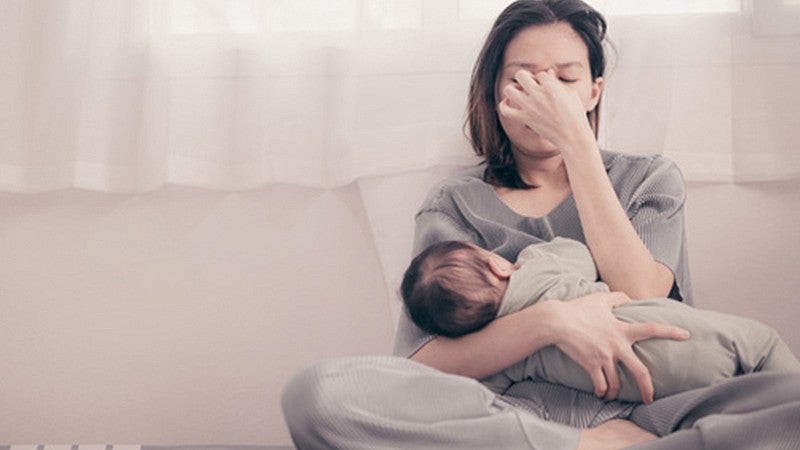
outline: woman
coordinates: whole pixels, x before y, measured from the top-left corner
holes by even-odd
[[[680,173],[672,163],[661,157],[638,157],[599,151],[596,140],[597,110],[603,88],[605,22],[600,14],[579,0],[518,0],[497,18],[476,64],[471,83],[468,125],[473,146],[486,165],[434,187],[417,215],[415,249],[417,253],[436,241],[455,239],[470,241],[511,259],[526,245],[562,235],[588,244],[602,278],[616,293],[594,295],[567,302],[546,301],[499,319],[478,332],[456,339],[428,336],[402,314],[394,350],[398,357],[346,358],[322,362],[298,374],[285,388],[282,407],[294,441],[301,448],[459,448],[463,449],[510,448],[574,449],[619,448],[643,443],[682,427],[689,429],[645,445],[684,445],[706,432],[723,439],[755,438],[743,427],[725,420],[729,411],[761,414],[752,422],[775,427],[800,415],[800,379],[760,376],[686,393],[643,406],[614,401],[619,388],[618,363],[624,364],[634,374],[644,399],[652,400],[653,390],[648,371],[630,348],[634,342],[652,338],[687,339],[684,329],[652,324],[626,324],[615,319],[610,310],[634,298],[661,297],[690,300],[683,219],[684,190]],[[497,372],[546,346],[557,345],[591,375],[596,396],[541,382],[522,382],[498,396],[475,381]],[[755,393],[743,407],[731,393],[750,389]],[[792,426],[770,434],[786,440]],[[766,385],[782,385],[778,398]]]
[[[469,127],[473,148],[486,159],[486,165],[463,177],[449,180],[432,191],[417,217],[415,253],[438,241],[453,239],[468,240],[513,260],[525,245],[559,236],[572,237],[588,244],[602,278],[612,289],[633,298],[677,296],[690,297],[683,220],[684,191],[681,175],[675,166],[661,157],[636,157],[600,152],[591,125],[597,123],[597,110],[603,86],[604,58],[602,44],[606,25],[601,16],[582,2],[516,2],[499,16],[476,63],[470,90]],[[613,400],[619,387],[616,365],[620,360],[635,374],[645,399],[652,399],[652,386],[647,371],[630,348],[635,341],[654,337],[686,338],[680,329],[650,326],[634,327],[612,319],[610,308],[628,300],[619,294],[562,305],[546,304],[462,340],[434,339],[423,335],[403,318],[395,352],[438,369],[479,379],[491,375],[547,345],[556,344],[591,374],[597,394]],[[558,325],[557,335],[545,341],[547,325]]]

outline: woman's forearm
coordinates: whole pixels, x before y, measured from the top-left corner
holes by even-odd
[[[598,268],[601,278],[613,290],[621,291],[636,299],[668,295],[674,280],[672,272],[664,265],[656,261],[635,230],[621,204],[605,171],[603,162],[595,141],[584,139],[584,141],[574,144],[575,148],[562,150],[569,176],[571,188],[574,196],[586,240]]]
[[[661,338],[683,340],[689,337],[686,331],[670,325],[638,323],[632,324],[621,321],[613,315],[612,309],[631,301],[625,294],[600,292],[568,301],[544,300],[515,313],[496,319],[480,331],[455,339],[437,338],[422,348],[410,358],[444,372],[481,379],[501,371],[546,346],[555,345],[588,373],[592,380],[596,395],[614,399],[619,391],[618,365],[626,366],[635,379],[645,402],[652,401],[653,387],[649,372],[633,351],[632,347],[635,342],[653,338]]]
[[[439,337],[431,341],[415,353],[410,359],[417,361],[445,372],[480,379],[494,374],[510,366],[542,348],[554,343],[556,339],[553,326],[552,312],[553,302],[541,302],[521,311],[498,318],[479,331],[455,339]]]

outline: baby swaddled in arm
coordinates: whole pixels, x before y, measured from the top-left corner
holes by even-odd
[[[457,337],[479,329],[495,318],[521,309],[543,299],[568,300],[597,292],[609,291],[607,285],[597,280],[596,268],[587,247],[580,242],[564,238],[556,238],[550,242],[531,245],[523,249],[514,264],[491,252],[466,242],[450,241],[434,244],[414,259],[405,274],[401,289],[402,296],[412,320],[422,329],[442,336]],[[744,373],[773,370],[800,370],[800,363],[773,329],[757,321],[727,314],[696,309],[665,297],[636,301],[614,308],[613,313],[621,321],[664,323],[686,328],[692,335],[688,341],[654,339],[637,342],[633,350],[650,371],[657,398],[708,385],[720,380]],[[590,392],[594,391],[591,378],[580,366],[554,346],[548,346],[501,372],[481,381],[495,392],[502,393],[512,384],[527,378],[557,383]],[[635,380],[625,367],[621,366],[619,400],[640,402],[641,397]]]

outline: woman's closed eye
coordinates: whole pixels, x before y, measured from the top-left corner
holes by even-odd
[[[579,78],[562,77],[558,77],[558,80],[562,82],[563,83],[572,84],[570,83],[575,83],[579,81]],[[517,86],[520,86],[520,81],[516,78],[512,78],[508,80],[511,81],[509,82]]]

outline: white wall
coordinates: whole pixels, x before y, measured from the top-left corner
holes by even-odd
[[[28,196],[0,194],[0,439],[4,443],[166,443],[288,444],[288,437],[279,409],[279,391],[292,372],[323,357],[351,354],[389,353],[392,336],[386,287],[362,202],[355,185],[329,191],[275,185],[256,192],[230,194],[172,187],[147,195],[127,196],[70,191]],[[697,305],[757,317],[778,328],[795,352],[800,353],[800,333],[794,323],[800,315],[798,260],[800,241],[796,224],[800,218],[800,181],[758,185],[690,185],[687,217]]]
[[[761,320],[778,329],[795,353],[800,355],[800,259],[800,179],[792,182],[783,182],[756,184],[724,184],[690,185],[688,191],[687,220],[691,270],[695,288],[695,306],[743,315]]]
[[[135,197],[72,191],[33,196],[0,195],[0,443],[289,444],[289,439],[279,410],[279,390],[293,372],[317,359],[336,355],[389,352],[392,338],[385,288],[357,189],[351,186],[333,192],[280,186],[253,193],[230,194],[175,188]]]

